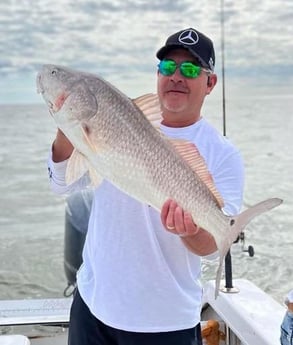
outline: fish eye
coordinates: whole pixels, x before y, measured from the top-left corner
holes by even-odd
[[[56,75],[57,73],[57,69],[56,71],[55,69],[51,71],[51,73],[52,75]]]

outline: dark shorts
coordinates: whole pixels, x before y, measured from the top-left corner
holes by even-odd
[[[195,327],[188,329],[168,332],[150,333],[130,332],[117,329],[108,326],[104,324],[92,315],[77,290],[72,305],[70,315],[69,333],[68,344],[71,345],[202,345],[201,337],[200,324]]]

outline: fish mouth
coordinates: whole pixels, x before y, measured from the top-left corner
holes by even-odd
[[[42,82],[42,77],[40,71],[37,75],[36,80],[37,89],[37,93],[42,95],[48,106],[50,114],[53,115],[54,111],[54,104],[50,100],[46,99],[45,94],[45,89]]]
[[[40,72],[37,75],[36,79],[37,89],[37,93],[42,95],[44,99],[48,106],[50,113],[53,114],[57,112],[61,109],[69,94],[65,92],[62,92],[62,93],[58,95],[54,102],[49,99],[48,98],[46,95],[45,88],[42,82],[42,76]]]

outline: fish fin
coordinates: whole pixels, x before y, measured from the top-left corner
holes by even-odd
[[[141,96],[133,100],[133,103],[142,111],[145,116],[156,129],[159,130],[160,123],[162,122],[162,119],[160,103],[157,94],[154,94],[150,93]]]
[[[232,222],[233,222],[232,226],[240,228],[240,230],[243,230],[248,223],[255,217],[276,207],[282,204],[283,200],[279,198],[271,198],[260,202],[249,208],[245,210],[235,217],[231,217]]]
[[[103,179],[91,165],[89,168],[89,177],[91,182],[91,186],[96,187],[101,183]]]
[[[151,123],[160,133],[164,138],[172,143],[176,150],[183,158],[195,172],[199,177],[207,186],[213,195],[216,201],[220,208],[224,208],[224,202],[214,183],[212,176],[208,170],[204,158],[200,154],[196,146],[192,143],[182,140],[178,140],[170,139],[163,135],[160,130],[160,124],[163,119],[161,113],[160,103],[157,94],[146,94],[135,99],[133,101]]]
[[[213,195],[219,207],[222,208],[224,207],[224,201],[221,195],[218,191],[214,183],[213,178],[207,167],[204,159],[201,155],[195,144],[184,140],[173,139],[169,139],[169,140],[175,149],[191,168],[199,177],[205,184],[209,189]]]
[[[216,275],[215,288],[215,299],[217,298],[219,294],[220,286],[223,270],[223,265],[225,257],[221,255],[219,258],[219,264]]]
[[[75,148],[68,162],[65,179],[66,179],[66,184],[71,184],[80,178],[85,174],[88,173],[92,185],[95,186],[99,185],[102,180],[95,170],[91,165],[86,157],[81,153],[77,150]]]
[[[80,178],[86,173],[88,172],[89,168],[89,163],[86,157],[78,151],[79,150],[74,149],[70,157],[67,165],[66,174],[66,182],[68,185],[71,184]]]
[[[230,222],[230,227],[228,230],[228,236],[224,238],[220,245],[217,242],[218,250],[221,245],[220,261],[219,266],[217,272],[215,290],[215,299],[218,295],[220,286],[220,282],[223,268],[223,263],[226,255],[229,249],[232,244],[250,221],[255,217],[276,207],[280,205],[284,201],[279,198],[271,198],[258,203],[251,207],[245,210],[237,216],[229,216]]]

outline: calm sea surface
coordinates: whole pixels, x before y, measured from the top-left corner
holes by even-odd
[[[64,209],[65,201],[62,197],[54,195],[49,189],[47,175],[46,161],[49,148],[55,133],[55,125],[44,105],[0,105],[0,173],[0,299],[62,297],[66,282],[63,265],[64,225]],[[280,197],[284,199],[284,204],[272,211],[255,219],[248,227],[246,233],[245,246],[254,245],[255,255],[252,259],[241,250],[241,244],[232,245],[234,279],[239,277],[249,279],[280,302],[288,290],[293,287],[293,211],[292,183],[293,163],[292,155],[293,143],[293,96],[268,96],[233,99],[227,103],[227,135],[241,151],[245,160],[246,172],[246,183],[244,208],[269,197]],[[212,98],[204,109],[204,116],[221,130],[221,104]],[[203,279],[214,279],[216,264],[209,265],[203,263]]]

